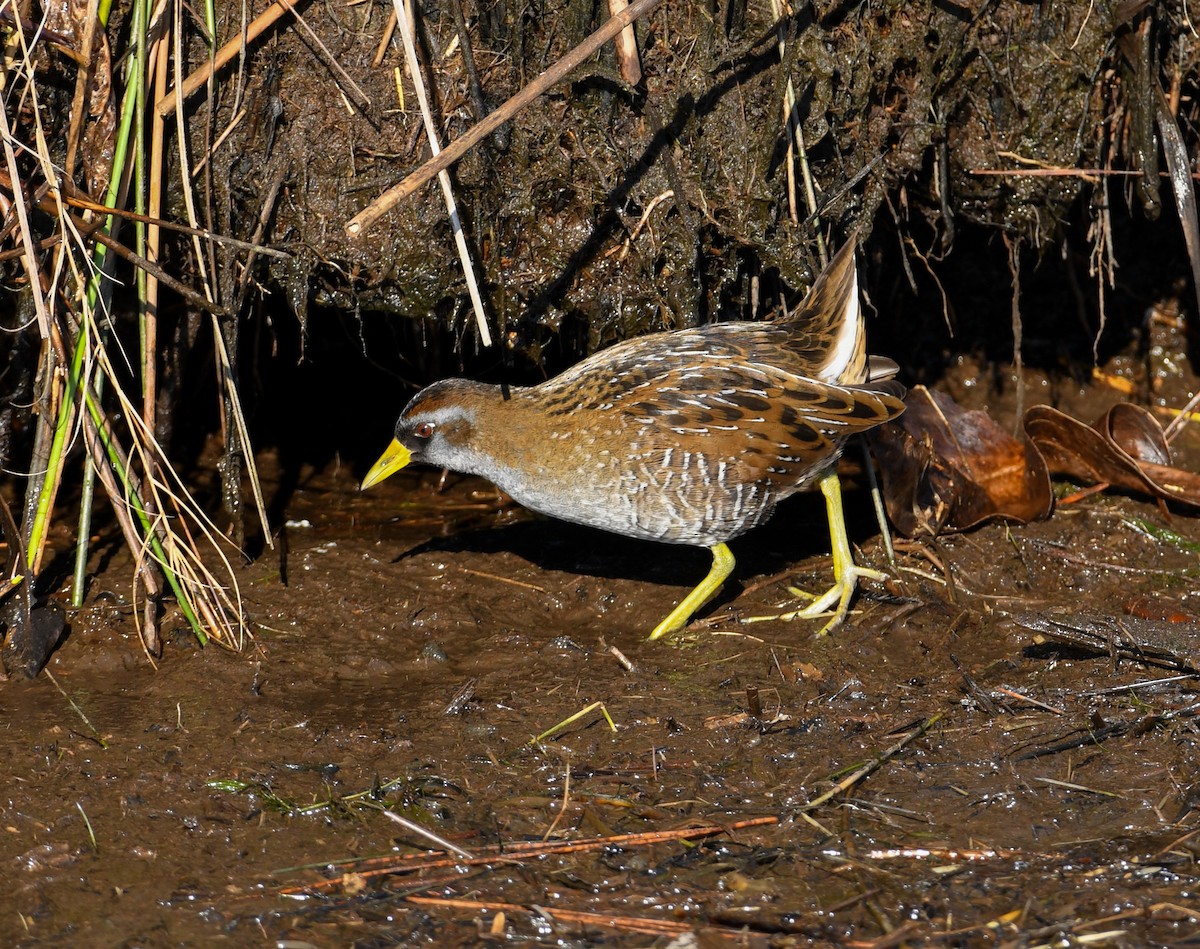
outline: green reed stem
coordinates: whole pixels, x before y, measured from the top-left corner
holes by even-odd
[[[208,638],[175,571],[169,563],[157,532],[137,490],[133,484],[128,469],[114,443],[104,417],[91,392],[85,389],[83,395],[86,406],[105,451],[124,488],[125,500],[136,515],[141,525],[147,542],[168,583],[176,597],[180,608],[197,638],[202,645],[207,643]]]
[[[105,195],[106,203],[112,206],[117,200],[124,169],[128,160],[130,136],[135,137],[135,158],[140,155],[145,117],[145,80],[147,65],[146,25],[148,21],[148,10],[144,0],[134,5],[131,41],[136,44],[136,55],[129,60],[112,172]],[[92,459],[88,456],[85,462],[79,514],[71,596],[71,606],[80,607],[84,600],[96,477]],[[97,243],[93,250],[94,271],[89,282],[87,297],[87,312],[94,312],[97,302],[101,297],[101,282],[108,259],[106,246]],[[112,3],[101,0],[98,14],[101,24],[106,24]],[[144,272],[139,267],[135,271],[140,294],[144,287]],[[72,405],[78,385],[77,381],[63,404]],[[104,226],[105,233],[112,234],[114,219],[110,215]],[[81,326],[77,345],[86,344],[87,334]],[[103,377],[98,375],[95,382],[97,396],[102,391]],[[105,345],[107,334],[101,329],[101,345]],[[142,189],[139,181],[134,193],[140,196]],[[136,210],[143,213],[144,208],[139,205]]]

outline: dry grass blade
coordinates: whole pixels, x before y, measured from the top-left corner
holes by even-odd
[[[471,258],[448,171],[442,169],[438,176],[462,269],[474,310],[481,343],[490,348],[492,340]],[[414,41],[414,8],[411,0],[394,0],[408,71],[415,88],[422,116],[427,139],[432,155],[436,158],[441,151],[439,134],[434,122]]]
[[[499,913],[527,913],[539,916],[549,915],[552,919],[579,925],[595,926],[627,932],[658,936],[681,936],[694,930],[694,924],[642,917],[616,916],[609,913],[589,912],[556,907],[550,912],[537,907],[483,900],[456,899],[411,895],[405,898],[405,902],[417,905],[465,910],[476,913],[487,911]],[[739,927],[737,932],[721,933],[724,938],[741,940],[742,934]]]
[[[616,732],[617,728],[604,703],[598,701],[592,703],[576,712],[532,738],[528,744],[532,746],[537,745],[584,717],[596,709],[600,710],[611,731]]]
[[[40,73],[18,29],[21,56],[15,57],[8,94],[24,97],[27,107],[0,117],[5,163],[0,183],[11,195],[15,224],[4,236],[18,241],[36,321],[32,324],[42,343],[41,373],[47,382],[37,419],[38,434],[28,494],[33,498],[25,527],[31,572],[40,571],[59,486],[71,446],[80,434],[94,469],[111,500],[120,532],[134,560],[134,598],[147,594],[143,643],[152,658],[158,651],[157,623],[162,595],[173,592],[184,615],[203,641],[209,636],[230,647],[240,646],[246,636],[240,597],[228,557],[221,548],[227,542],[187,490],[154,437],[154,363],[157,353],[153,319],[144,325],[146,348],[136,357],[121,349],[120,334],[112,332],[118,308],[110,304],[116,284],[105,277],[115,253],[134,264],[141,302],[157,310],[157,284],[167,284],[197,305],[213,307],[211,295],[200,295],[158,267],[158,227],[139,233],[136,251],[110,233],[124,169],[132,168],[130,124],[125,125],[110,166],[97,165],[94,119],[70,112],[68,143],[76,142],[64,172],[55,166],[43,119],[55,116],[39,102]],[[85,198],[69,174],[79,158],[86,168],[109,167],[115,177],[102,201]],[[92,110],[95,96],[84,95],[88,82],[111,82],[106,57],[77,59],[89,67],[79,71],[74,102]],[[150,67],[150,51],[140,49],[125,62],[125,106],[132,117],[136,94]],[[157,177],[134,191],[151,196],[150,215],[142,205],[127,214],[142,225],[159,220],[163,181]],[[129,396],[130,382],[141,374],[146,388],[146,398]],[[80,529],[88,535],[90,501],[86,482]],[[166,48],[159,42],[155,58],[160,82],[165,75]],[[70,205],[103,216],[94,222],[70,214]],[[135,14],[134,29],[145,29],[146,5]],[[145,148],[153,136],[161,153],[161,131],[146,134]],[[96,34],[91,19],[82,42]],[[35,220],[30,211],[34,206],[46,216]],[[80,594],[84,575],[81,568],[76,585]],[[97,17],[94,3],[87,9],[89,18]],[[145,163],[136,158],[140,176]]]

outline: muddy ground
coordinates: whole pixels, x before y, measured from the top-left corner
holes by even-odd
[[[0,752],[8,762],[0,850],[3,945],[173,946],[206,944],[302,946],[468,945],[485,940],[557,945],[674,945],[1190,945],[1200,936],[1196,889],[1200,823],[1196,678],[1123,655],[1044,644],[1012,614],[1113,619],[1116,639],[1142,628],[1127,614],[1167,616],[1178,656],[1195,656],[1199,522],[1138,498],[1096,494],[1060,506],[1050,521],[1024,526],[995,525],[928,544],[900,544],[894,582],[869,587],[846,628],[814,642],[815,622],[738,622],[788,607],[790,583],[817,590],[830,579],[824,513],[818,497],[793,498],[767,526],[736,542],[737,580],[686,637],[654,645],[643,636],[708,566],[705,552],[643,544],[534,517],[510,505],[483,481],[406,471],[365,496],[355,490],[368,459],[301,471],[299,488],[286,494],[286,557],[269,551],[238,574],[256,632],[243,655],[198,646],[185,630],[172,637],[157,670],[142,655],[128,598],[129,566],[114,542],[97,554],[104,568],[45,676],[1,690]],[[666,832],[710,827],[698,840],[631,838],[596,849],[517,856],[519,845]],[[437,845],[385,817],[385,806],[473,855],[417,871],[403,862]],[[884,563],[865,492],[848,491],[853,534],[869,563]],[[1062,389],[1059,403],[1086,418],[1115,395],[1100,385]],[[595,711],[538,743],[530,739],[599,701],[616,727]],[[1187,459],[1200,457],[1200,430],[1188,427],[1175,444]],[[813,806],[835,783],[874,761],[878,768]],[[267,456],[269,486],[281,484]]]

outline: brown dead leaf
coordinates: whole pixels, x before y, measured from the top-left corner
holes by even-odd
[[[1016,439],[999,427],[984,411],[962,409],[947,395],[917,386],[909,395],[907,411],[898,421],[874,430],[871,444],[884,475],[884,500],[896,529],[909,536],[965,530],[994,518],[1024,522],[1048,516],[1054,506],[1050,475],[1064,475],[1080,483],[1110,485],[1125,490],[1200,508],[1200,475],[1173,467],[1169,448],[1159,422],[1148,411],[1126,402],[1115,405],[1091,427],[1049,406],[1032,407],[1023,417],[1023,439]]]
[[[872,431],[871,443],[883,474],[885,503],[894,526],[907,536],[965,530],[998,516],[1026,522],[1047,516],[1053,506],[1049,478],[1039,454],[1004,431],[982,410],[965,410],[945,394],[917,386],[906,399],[907,411],[898,421]]]
[[[1091,427],[1049,406],[1034,407],[1025,414],[1024,428],[1045,459],[1050,470],[1083,483],[1107,483],[1129,491],[1200,507],[1200,476],[1171,466],[1170,451],[1159,423],[1147,410],[1128,403],[1117,403]]]

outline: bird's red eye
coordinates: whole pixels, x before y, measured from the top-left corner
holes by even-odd
[[[413,432],[415,436],[422,439],[427,439],[431,437],[435,430],[435,425],[431,422],[425,422],[418,425]]]

